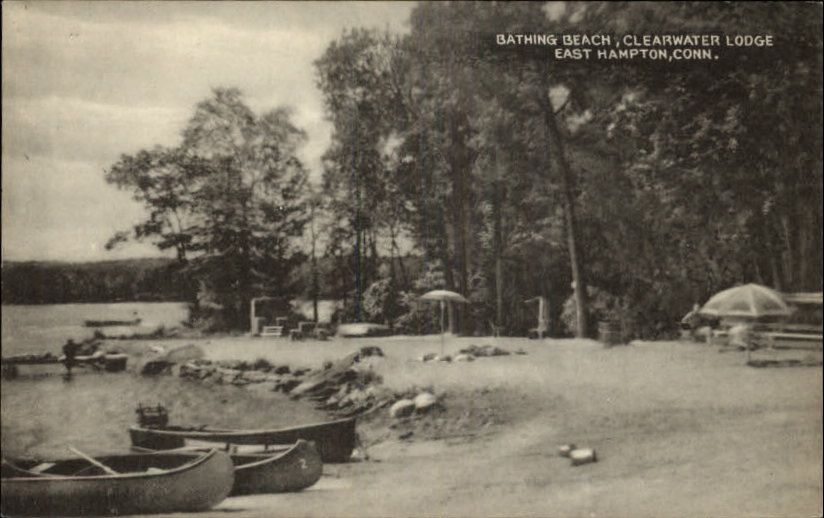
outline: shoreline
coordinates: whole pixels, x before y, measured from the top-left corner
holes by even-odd
[[[210,361],[266,359],[274,363],[316,368],[366,346],[379,346],[386,356],[367,362],[388,389],[430,388],[442,403],[444,411],[403,420],[391,418],[384,407],[358,422],[370,460],[324,467],[324,476],[316,487],[296,494],[229,498],[212,511],[191,516],[222,516],[228,511],[239,518],[273,516],[546,516],[651,516],[815,514],[821,499],[822,412],[821,367],[754,369],[744,365],[743,354],[722,354],[704,345],[672,342],[635,342],[629,346],[606,349],[596,342],[570,339],[534,341],[512,338],[447,338],[447,354],[470,345],[494,344],[508,350],[524,349],[527,354],[494,357],[463,363],[420,362],[420,355],[440,350],[439,336],[294,342],[245,337],[107,342],[136,350],[154,346],[198,345]],[[180,394],[195,408],[206,400],[236,412],[225,420],[248,419],[243,426],[267,426],[282,409],[260,407],[261,400],[282,401],[285,411],[321,417],[307,402],[289,400],[261,391],[228,386],[201,387],[212,399]],[[558,445],[572,442],[597,450],[599,462],[574,468],[556,452]],[[169,377],[142,378],[131,373],[119,375],[162,389]],[[63,415],[68,429],[94,419],[93,410],[79,416]],[[19,396],[3,391],[3,425],[5,433],[12,399]],[[106,384],[90,384],[90,394],[105,400]],[[230,394],[225,402],[215,403],[215,394]]]

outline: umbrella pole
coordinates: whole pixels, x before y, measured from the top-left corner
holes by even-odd
[[[441,337],[441,358],[444,354],[445,343],[444,345],[445,336],[444,338],[445,329],[444,324],[445,301],[440,301],[440,309]]]

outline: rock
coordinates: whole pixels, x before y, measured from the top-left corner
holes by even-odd
[[[585,448],[580,449],[575,449],[570,452],[569,457],[573,466],[577,466],[590,463],[597,462],[597,457],[595,452],[593,449]]]
[[[475,360],[475,359],[472,355],[466,354],[458,354],[454,359],[455,362],[470,362]]]
[[[407,399],[401,399],[393,404],[390,408],[390,415],[394,418],[399,418],[408,416],[412,414],[416,408],[416,405],[414,401]]]
[[[365,407],[374,397],[374,391],[371,386],[365,389],[355,389],[345,396],[340,402],[341,407],[347,406],[351,404],[357,407]]]
[[[410,430],[411,431],[404,432],[400,434],[399,434],[398,438],[401,440],[405,440],[410,438],[413,436],[414,432]]]
[[[179,366],[179,376],[186,378],[195,378],[199,377],[200,371],[203,369],[197,365],[193,363],[189,362]]]
[[[442,362],[450,362],[452,361],[452,357],[449,355],[445,355],[443,356],[438,356],[434,359],[437,361]]]
[[[415,397],[414,402],[415,410],[420,413],[424,413],[429,411],[433,407],[437,404],[437,398],[432,394],[428,392],[422,392]]]
[[[246,371],[242,374],[242,378],[246,380],[251,383],[259,383],[267,381],[269,376],[266,372],[253,370],[251,371]]]
[[[284,374],[288,374],[290,371],[290,367],[287,365],[282,365],[274,368],[274,373],[280,375]]]
[[[576,447],[574,444],[566,444],[558,447],[558,451],[560,456],[565,457],[570,457],[571,450],[572,451],[576,449]]]
[[[277,386],[276,384],[275,390],[280,390],[286,393],[290,392],[301,383],[299,379],[286,379],[281,381]]]
[[[171,372],[171,367],[175,364],[172,362],[168,362],[164,360],[150,360],[142,365],[140,369],[140,374],[145,375],[153,375],[166,374]]]
[[[435,359],[438,356],[434,353],[427,353],[420,357],[420,361],[425,362],[427,362]]]
[[[360,348],[358,355],[359,359],[365,358],[370,356],[385,357],[385,355],[381,349],[376,346],[366,346]]]

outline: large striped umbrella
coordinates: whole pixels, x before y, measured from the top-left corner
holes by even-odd
[[[699,311],[702,315],[727,318],[731,317],[748,318],[754,319],[771,316],[786,316],[792,313],[792,309],[786,304],[782,296],[774,290],[757,284],[746,284],[722,291],[711,297]]]

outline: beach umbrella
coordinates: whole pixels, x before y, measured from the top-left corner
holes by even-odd
[[[434,290],[421,295],[420,300],[435,302],[434,301],[439,302],[440,306],[441,341],[441,356],[444,356],[444,340],[445,330],[444,325],[445,317],[444,319],[446,302],[455,302],[468,303],[468,300],[461,295],[455,292],[447,290]]]
[[[781,294],[769,288],[756,284],[746,284],[722,291],[711,297],[703,307],[699,310],[699,314],[716,317],[734,317],[755,319],[763,317],[778,316],[786,316],[792,313],[792,309],[786,304]]]

